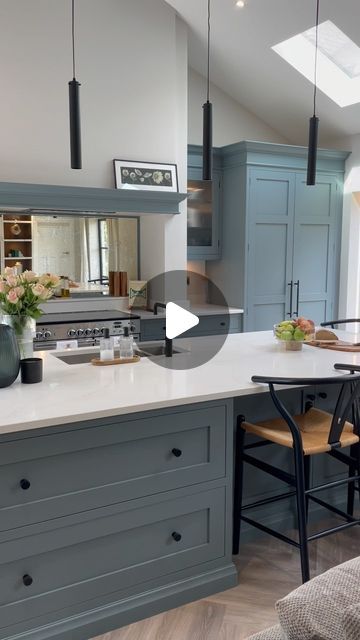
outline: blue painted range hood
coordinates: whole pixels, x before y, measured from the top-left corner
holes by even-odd
[[[135,216],[153,214],[179,214],[179,203],[188,197],[186,193],[156,191],[112,189],[50,185],[6,182],[0,182],[0,213],[14,211],[18,215],[40,214],[49,215],[54,212],[61,213],[61,215],[74,215],[93,216],[106,215],[106,217]]]

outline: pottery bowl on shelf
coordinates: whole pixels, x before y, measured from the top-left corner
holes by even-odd
[[[298,351],[302,349],[303,343],[314,339],[315,335],[315,326],[312,320],[301,317],[282,321],[274,325],[274,335],[276,339],[286,350],[293,351]]]

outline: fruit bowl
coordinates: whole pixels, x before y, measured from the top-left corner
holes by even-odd
[[[315,326],[313,321],[302,317],[282,321],[282,322],[274,325],[274,335],[278,342],[282,344],[286,350],[297,351],[302,349],[303,343],[314,339],[315,335]]]

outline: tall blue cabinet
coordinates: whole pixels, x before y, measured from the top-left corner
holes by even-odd
[[[337,312],[344,166],[348,153],[328,150],[319,150],[316,186],[306,186],[307,148],[255,142],[242,142],[221,149],[222,167],[222,195],[221,212],[222,260],[207,264],[207,274],[222,290],[229,304],[244,308],[244,329],[249,331],[271,329],[273,324],[287,317],[302,315],[312,318],[316,323],[333,318]]]

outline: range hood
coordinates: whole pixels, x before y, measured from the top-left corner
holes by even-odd
[[[96,216],[103,215],[107,217],[134,216],[154,214],[180,214],[179,203],[188,197],[186,193],[155,191],[151,191],[127,189],[111,189],[22,183],[0,182],[0,213],[14,213],[18,216],[25,215],[51,215],[55,214],[68,215]]]

